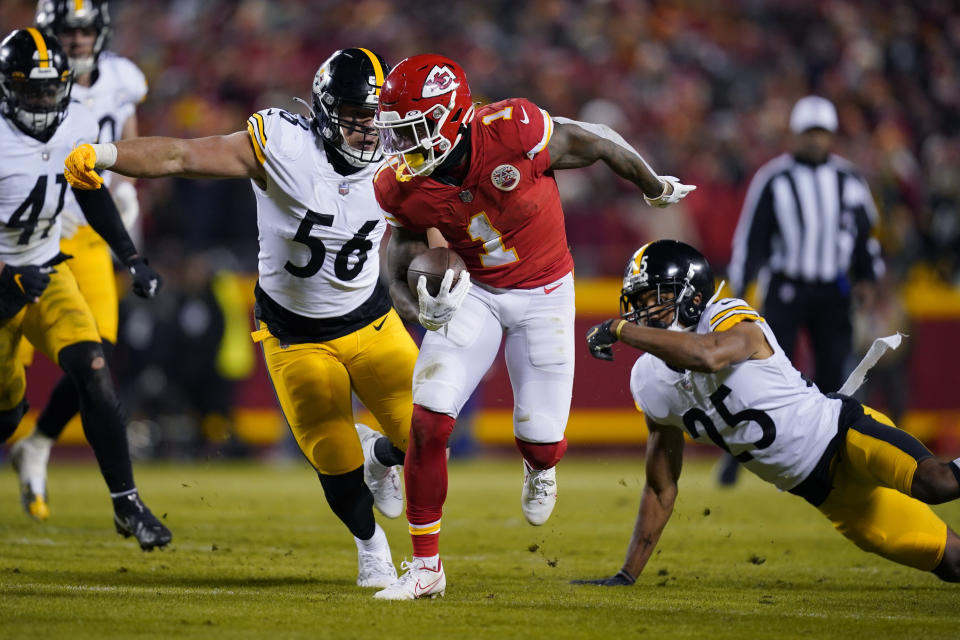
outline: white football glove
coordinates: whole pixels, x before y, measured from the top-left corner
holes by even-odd
[[[448,269],[444,275],[437,296],[431,296],[427,290],[426,277],[421,275],[418,281],[417,289],[420,309],[418,319],[421,325],[428,330],[437,331],[450,321],[468,294],[471,284],[468,271],[462,271],[457,285],[451,290],[454,274],[453,269]]]
[[[115,185],[110,189],[124,226],[128,232],[132,233],[140,212],[140,208],[135,186],[131,182],[124,180],[118,180]]]
[[[698,187],[691,185],[687,185],[680,182],[679,179],[673,176],[658,176],[664,187],[662,194],[655,198],[650,198],[644,195],[646,202],[651,206],[661,208],[678,202]],[[667,194],[667,182],[673,187],[671,194]]]

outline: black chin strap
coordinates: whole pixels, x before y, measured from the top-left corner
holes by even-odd
[[[362,170],[365,167],[358,167],[351,164],[345,159],[339,149],[321,137],[328,161],[330,162],[336,172],[341,175],[346,176],[352,175]]]

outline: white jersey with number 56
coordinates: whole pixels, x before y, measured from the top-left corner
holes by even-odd
[[[379,165],[374,163],[347,177],[336,172],[305,117],[274,108],[256,112],[247,122],[257,159],[267,171],[267,189],[253,185],[257,203],[260,248],[259,257],[259,283],[264,292],[289,311],[312,318],[334,318],[360,307],[372,294],[380,276],[378,248],[386,227],[384,216],[373,194],[372,178]]]
[[[0,220],[0,260],[15,266],[40,265],[56,256],[60,249],[60,215],[66,206],[76,208],[76,203],[64,177],[64,160],[71,150],[80,144],[97,142],[97,122],[88,110],[78,103],[71,102],[65,117],[48,142],[42,142],[24,133],[7,118],[0,118]]]
[[[811,473],[837,431],[841,401],[824,395],[795,369],[780,347],[767,323],[744,300],[728,298],[708,304],[695,331],[702,334],[726,330],[742,321],[756,321],[775,354],[765,359],[744,361],[712,374],[687,371],[677,372],[649,353],[637,359],[631,374],[631,392],[638,407],[652,422],[681,428],[696,441],[715,444],[728,450],[756,475],[784,490],[793,488]]]

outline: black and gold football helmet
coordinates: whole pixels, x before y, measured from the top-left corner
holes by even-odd
[[[65,116],[69,104],[73,78],[67,58],[56,39],[33,28],[14,30],[0,44],[0,112],[26,134],[44,142],[51,138]]]
[[[622,316],[630,322],[656,328],[668,328],[663,322],[651,316],[651,311],[661,312],[676,308],[673,324],[688,327],[696,326],[706,305],[715,292],[715,282],[711,267],[705,257],[690,245],[674,240],[659,240],[645,245],[635,252],[626,266],[620,300]],[[641,299],[643,294],[656,289],[657,296],[651,304],[645,306]],[[664,296],[668,292],[673,295]]]
[[[314,78],[312,89],[312,104],[315,126],[321,138],[339,152],[349,164],[358,168],[374,162],[379,162],[382,157],[377,131],[372,124],[372,119],[377,108],[380,91],[390,67],[381,56],[365,48],[347,48],[336,52],[321,65]],[[344,131],[364,133],[360,149],[346,144],[343,135]],[[341,112],[350,106],[351,116],[344,117]],[[367,123],[359,122],[368,120],[367,112],[371,121]]]
[[[104,0],[39,0],[34,24],[47,34],[57,37],[65,30],[90,28],[96,32],[92,55],[79,58],[69,58],[70,67],[76,75],[82,75],[94,71],[101,53],[106,47],[112,31],[108,3]]]

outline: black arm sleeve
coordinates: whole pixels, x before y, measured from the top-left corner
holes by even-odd
[[[773,178],[768,178],[755,200],[751,210],[749,191],[734,239],[732,260],[728,271],[735,296],[742,296],[747,287],[767,263],[771,253],[772,238],[778,229],[772,188]]]
[[[875,281],[882,277],[885,269],[879,242],[872,234],[872,223],[864,207],[860,206],[855,210],[856,230],[856,236],[851,263],[851,276],[854,281]]]
[[[91,227],[105,240],[121,262],[126,264],[129,259],[137,255],[137,250],[123,224],[119,213],[108,189],[104,186],[96,190],[72,189],[80,208]]]
[[[771,240],[777,229],[776,215],[774,211],[772,184],[772,179],[765,187],[757,204],[747,241],[747,256],[744,269],[744,286],[753,281],[760,269],[767,264],[771,253]]]

